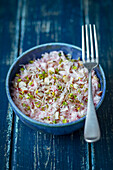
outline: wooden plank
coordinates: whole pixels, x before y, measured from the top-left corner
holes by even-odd
[[[112,148],[113,140],[113,87],[113,59],[113,30],[113,23],[111,18],[113,17],[113,2],[112,0],[104,1],[100,1],[89,0],[85,1],[85,13],[87,14],[85,19],[86,23],[92,23],[96,24],[98,37],[99,48],[99,52],[100,62],[105,72],[107,81],[107,85],[106,96],[104,101],[101,107],[98,111],[98,116],[101,128],[101,137],[100,141],[96,143],[91,145],[92,155],[92,169],[110,169],[108,170],[113,169],[113,146]]]
[[[14,119],[14,126],[12,154],[12,158],[11,167],[14,169],[45,169],[87,169],[89,168],[88,145],[84,142],[83,135],[83,129],[77,131],[72,134],[68,135],[56,136],[35,131],[31,129],[25,125],[16,117]],[[81,34],[81,14],[80,10],[81,6],[80,2],[71,0],[68,4],[67,1],[61,0],[54,1],[54,2],[45,0],[41,1],[31,0],[33,1],[24,0],[22,4],[21,32],[20,43],[20,53],[28,49],[29,48],[42,43],[53,42],[58,42],[56,41],[71,43],[80,46],[80,39],[79,35]]]
[[[8,1],[4,0],[5,1],[1,1],[0,6],[0,93],[1,97],[0,102],[0,145],[0,169],[9,169],[10,154],[11,138],[12,123],[13,117],[13,112],[9,104],[6,96],[5,87],[5,81],[7,72],[9,67],[17,56],[18,42],[18,20],[17,15],[18,11],[16,10],[17,8],[17,2],[13,0]]]

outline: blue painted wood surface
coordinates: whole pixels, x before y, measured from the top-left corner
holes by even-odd
[[[0,169],[15,169],[19,170],[36,169],[56,169],[60,170],[67,169],[71,170],[88,169],[96,169],[94,170],[103,169],[101,170],[112,169],[113,165],[113,149],[112,145],[113,141],[113,61],[113,24],[112,20],[113,12],[113,1],[109,0],[105,2],[94,0],[77,1],[71,0],[70,1],[66,0],[43,0],[39,1],[35,0],[30,1],[28,0],[11,0],[7,2],[6,0],[0,0],[0,67],[0,93],[2,97],[0,101],[0,144]],[[83,136],[83,128],[69,135],[57,136],[34,131],[22,123],[13,113],[10,106],[9,106],[5,91],[5,79],[9,67],[16,58],[24,51],[36,45],[49,42],[64,42],[73,44],[77,46],[81,46],[81,25],[84,23],[96,23],[99,45],[100,62],[105,71],[107,80],[107,89],[106,96],[101,108],[97,111],[101,129],[101,138],[99,142],[90,145],[85,142]]]

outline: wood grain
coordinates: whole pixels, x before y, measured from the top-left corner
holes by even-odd
[[[17,56],[18,42],[18,32],[17,34],[18,26],[18,19],[16,18],[17,14],[17,13],[16,9],[17,5],[16,1],[11,0],[7,2],[6,0],[2,1],[1,0],[0,11],[0,93],[1,97],[0,102],[0,144],[0,169],[9,169],[10,152],[11,140],[11,133],[13,116],[13,112],[9,104],[8,103],[5,90],[5,80],[7,72],[9,67]]]
[[[1,134],[0,143],[0,169],[10,169],[23,170],[36,169],[41,170],[45,169],[52,170],[63,170],[67,169],[71,170],[75,169],[77,170],[92,169],[96,170],[101,169],[112,169],[113,165],[113,149],[112,145],[113,141],[113,61],[113,24],[112,20],[113,12],[113,1],[109,0],[104,2],[101,0],[87,0],[83,1],[67,0],[43,0],[39,1],[35,0],[30,1],[28,0],[15,0],[5,1],[1,0],[0,11],[0,85],[0,93],[3,98],[0,102],[0,136]],[[107,80],[107,87],[105,100],[97,112],[101,129],[101,138],[99,142],[90,145],[84,141],[83,132],[83,128],[69,135],[56,136],[32,130],[20,121],[18,117],[14,114],[8,102],[5,91],[5,79],[9,67],[20,54],[30,48],[37,45],[49,42],[63,42],[73,44],[77,46],[81,46],[81,25],[84,23],[96,24],[99,46],[100,62],[105,72]]]
[[[95,23],[96,24],[98,37],[99,51],[100,64],[101,64],[105,72],[107,81],[107,85],[106,96],[104,101],[102,105],[98,111],[98,116],[101,128],[101,137],[100,141],[94,144],[93,143],[91,147],[92,155],[92,165],[93,169],[112,169],[113,165],[113,149],[112,145],[113,141],[113,94],[113,45],[113,23],[111,17],[112,19],[113,13],[113,2],[112,0],[106,1],[103,3],[103,1],[98,2],[98,1],[91,0],[87,0],[86,2],[85,0],[85,10],[86,16],[85,21],[87,24],[91,23]]]
[[[11,165],[14,169],[75,169],[73,168],[82,169],[88,169],[89,165],[88,150],[88,145],[84,142],[83,135],[83,129],[80,130],[70,135],[56,136],[39,132],[34,131],[25,125],[19,120],[15,116],[14,122],[13,141]],[[22,11],[21,18],[21,23],[20,48],[19,52],[20,54],[24,51],[36,45],[49,42],[57,42],[57,41],[70,43],[80,46],[80,37],[75,34],[78,31],[80,36],[80,28],[81,23],[80,16],[81,16],[80,9],[81,7],[79,1],[77,1],[77,7],[74,1],[70,1],[70,3],[66,3],[66,1],[56,1],[53,5],[52,1],[37,1],[33,0],[32,2],[28,1],[23,1]]]

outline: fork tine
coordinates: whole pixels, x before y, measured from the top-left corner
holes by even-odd
[[[93,25],[94,33],[95,45],[96,57],[96,62],[99,63],[99,58],[98,51],[98,47],[97,38],[95,25]]]
[[[94,61],[94,53],[93,42],[92,33],[92,29],[91,24],[89,25],[90,29],[90,36],[91,48],[91,59],[93,63]]]
[[[84,36],[84,26],[82,26],[82,59],[84,63],[85,61],[85,44],[84,41],[85,43]]]
[[[88,26],[86,24],[85,28],[86,26],[86,41],[87,53],[87,61],[90,62],[89,53],[89,45],[88,32]]]

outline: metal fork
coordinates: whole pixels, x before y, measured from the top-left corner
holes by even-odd
[[[94,106],[92,94],[92,88],[91,73],[92,69],[98,66],[99,63],[98,48],[97,40],[96,31],[95,25],[92,26],[91,23],[88,27],[88,25],[82,26],[82,56],[83,64],[88,70],[88,76],[89,80],[88,89],[88,98],[87,113],[85,123],[84,133],[84,137],[85,141],[90,142],[95,142],[100,139],[100,130],[98,120],[96,115],[96,111]],[[87,48],[86,55],[85,54],[85,43]],[[85,32],[86,34],[86,44],[85,41]],[[89,38],[90,36],[90,46],[89,43]],[[93,33],[94,35],[94,42],[93,39]],[[94,49],[95,51],[95,58],[94,55]],[[85,55],[86,56],[87,54],[87,59],[86,59]],[[89,36],[88,34],[88,29],[89,31]],[[91,51],[91,55],[90,56],[90,51]],[[93,30],[92,28],[93,26]],[[91,50],[90,49],[91,46]]]

